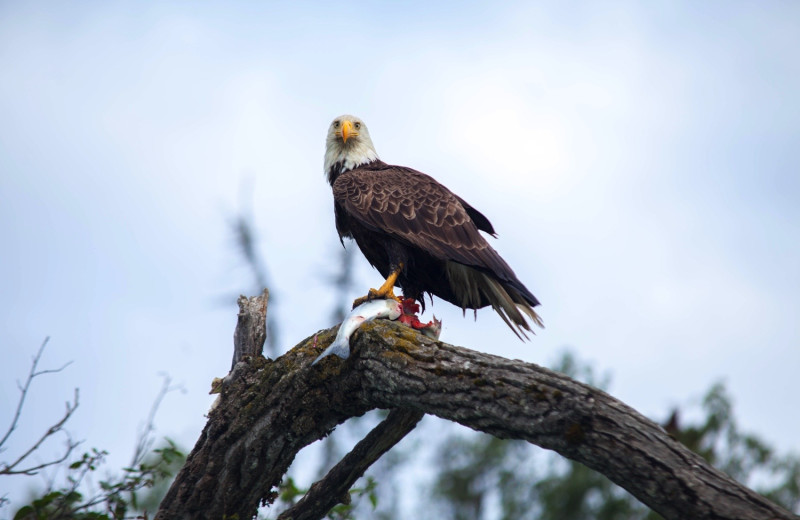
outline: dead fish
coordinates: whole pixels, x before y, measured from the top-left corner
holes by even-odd
[[[342,323],[340,327],[334,342],[319,355],[312,363],[312,366],[329,355],[334,354],[343,359],[347,359],[350,353],[349,338],[362,323],[378,318],[385,318],[394,320],[401,316],[403,312],[403,308],[401,303],[392,299],[381,299],[366,302],[353,309]]]

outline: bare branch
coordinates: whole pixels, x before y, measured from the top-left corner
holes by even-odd
[[[69,361],[63,365],[59,368],[55,369],[47,369],[36,372],[31,375],[34,377],[39,376],[41,375],[53,373],[57,373],[62,371],[73,363],[73,361]]]
[[[36,368],[43,352],[50,338],[46,336],[39,349],[33,358],[30,370],[24,386],[22,386],[17,382],[17,386],[21,393],[12,421],[7,431],[0,441],[0,447],[2,447],[16,427],[27,395],[28,390],[32,381],[36,376]]]
[[[309,363],[333,340],[336,329],[319,332],[317,345],[311,337],[274,361],[261,358],[243,365],[241,377],[222,388],[220,403],[209,415],[208,423],[161,505],[156,519],[192,518],[253,517],[261,503],[268,504],[276,498],[275,489],[299,450],[327,434],[334,426],[374,408],[399,408],[429,413],[502,438],[520,438],[584,464],[609,477],[668,520],[691,518],[754,520],[768,518],[798,520],[793,515],[731,479],[665,433],[660,426],[604,392],[536,365],[497,357],[434,341],[399,324],[378,320],[359,329],[351,340],[352,357],[345,361],[330,359],[312,368]]]
[[[306,495],[296,504],[282,513],[277,520],[312,520],[321,518],[332,508],[339,503],[349,503],[349,490],[371,465],[409,433],[424,415],[423,412],[395,409],[345,456],[324,478],[312,485]]]
[[[48,428],[32,446],[11,463],[0,463],[0,475],[34,475],[44,468],[57,465],[67,460],[72,452],[80,443],[72,440],[68,433],[62,428],[71,417],[79,405],[79,392],[77,387],[74,391],[74,397],[72,402],[66,402],[66,411],[60,420]],[[24,384],[18,386],[21,394],[13,417],[10,426],[0,441],[0,448],[5,444],[17,427],[29,390],[34,379],[42,375],[60,372],[72,363],[71,361],[59,368],[38,370],[37,369],[45,348],[49,341],[49,336],[42,343],[32,360],[31,367]],[[65,452],[59,458],[36,465],[17,469],[32,454],[42,446],[43,442],[62,431],[67,439]]]
[[[145,458],[149,453],[155,440],[151,435],[155,430],[154,422],[156,414],[165,396],[170,392],[180,389],[181,385],[171,386],[172,379],[167,373],[160,373],[164,379],[161,388],[158,393],[152,404],[144,427],[138,436],[136,446],[130,465],[132,468],[143,462]]]
[[[68,421],[77,408],[79,403],[79,390],[75,388],[73,402],[66,402],[66,409],[64,414],[58,422],[48,428],[34,444],[11,464],[4,464],[0,469],[0,475],[13,475],[17,474],[34,475],[40,470],[46,467],[57,465],[67,460],[71,453],[80,443],[72,440],[67,432],[63,428],[64,424]],[[65,453],[58,459],[50,461],[34,466],[19,470],[14,469],[19,465],[34,452],[49,438],[59,432],[63,432],[67,438],[67,447]]]

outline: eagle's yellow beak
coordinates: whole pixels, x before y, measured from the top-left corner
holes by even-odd
[[[341,134],[344,144],[352,134],[358,135],[352,131],[352,124],[348,119],[342,122]]]

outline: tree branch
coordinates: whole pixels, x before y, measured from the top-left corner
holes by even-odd
[[[155,416],[165,396],[170,392],[181,388],[180,384],[176,386],[171,385],[172,379],[167,373],[161,373],[163,380],[162,386],[153,402],[145,424],[140,431],[129,467],[134,468],[143,462],[149,453],[156,439],[152,435],[155,430]]]
[[[263,348],[267,335],[267,309],[269,298],[269,291],[265,288],[261,295],[253,297],[240,296],[237,301],[239,308],[236,328],[234,334],[234,352],[231,369],[241,360],[247,356],[254,357],[262,356]]]
[[[253,517],[259,505],[274,502],[276,488],[297,452],[349,418],[375,408],[397,408],[432,414],[502,438],[523,439],[582,463],[608,477],[667,519],[798,519],[786,511],[728,477],[666,434],[660,426],[602,391],[536,365],[485,354],[431,340],[400,324],[380,320],[364,325],[351,339],[352,356],[347,360],[329,359],[312,368],[309,363],[334,339],[336,328],[320,332],[316,343],[311,337],[274,361],[257,358],[243,368],[239,377],[223,387],[220,403],[211,413],[203,433],[162,503],[156,519],[191,518]]]
[[[34,444],[11,464],[4,464],[0,470],[0,474],[5,475],[14,475],[18,474],[31,475],[36,475],[38,471],[46,467],[57,465],[67,460],[72,452],[80,443],[72,440],[68,433],[63,428],[64,424],[68,421],[77,408],[79,401],[79,392],[77,388],[74,391],[74,399],[72,403],[66,401],[66,408],[64,416],[56,423],[48,428]],[[38,465],[18,470],[14,469],[23,462],[45,442],[49,438],[60,431],[63,431],[67,438],[67,446],[65,452],[60,458],[42,463]]]
[[[41,469],[59,464],[67,460],[71,453],[80,443],[73,441],[63,427],[78,407],[79,403],[79,395],[77,387],[74,392],[74,398],[72,402],[66,402],[66,411],[60,420],[48,428],[34,444],[14,461],[10,463],[0,462],[0,475],[35,475]],[[60,372],[72,363],[71,361],[56,369],[37,370],[40,361],[44,350],[48,343],[50,337],[46,337],[32,360],[30,370],[23,386],[18,383],[20,395],[14,415],[7,431],[0,440],[0,452],[5,450],[4,445],[16,428],[31,385],[34,379],[42,375]],[[32,466],[21,469],[16,469],[48,439],[59,432],[64,432],[67,438],[66,449],[61,457]]]
[[[30,385],[33,379],[38,375],[36,371],[37,365],[46,346],[49,341],[49,337],[46,336],[35,356],[33,357],[30,370],[24,385],[17,384],[18,388],[20,391],[20,395],[14,415],[8,429],[4,435],[0,440],[0,449],[2,447],[16,428]]]
[[[279,515],[278,520],[314,520],[324,517],[328,511],[339,503],[349,503],[349,490],[371,465],[415,428],[420,419],[424,416],[423,412],[395,409],[389,413],[386,419],[379,424],[361,441],[322,479],[314,484],[299,502]]]

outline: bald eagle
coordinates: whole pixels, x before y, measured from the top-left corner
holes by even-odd
[[[424,293],[435,295],[465,310],[491,306],[519,338],[532,330],[524,315],[541,327],[542,323],[534,308],[540,302],[518,279],[511,268],[488,243],[479,230],[496,237],[493,226],[484,215],[430,176],[406,167],[389,165],[379,159],[367,128],[362,120],[349,114],[335,118],[327,132],[324,170],[333,192],[336,227],[341,241],[346,237],[354,239],[367,260],[387,279],[379,289],[371,289],[368,298],[394,297],[393,287],[398,284],[405,297],[419,300],[424,309]]]

